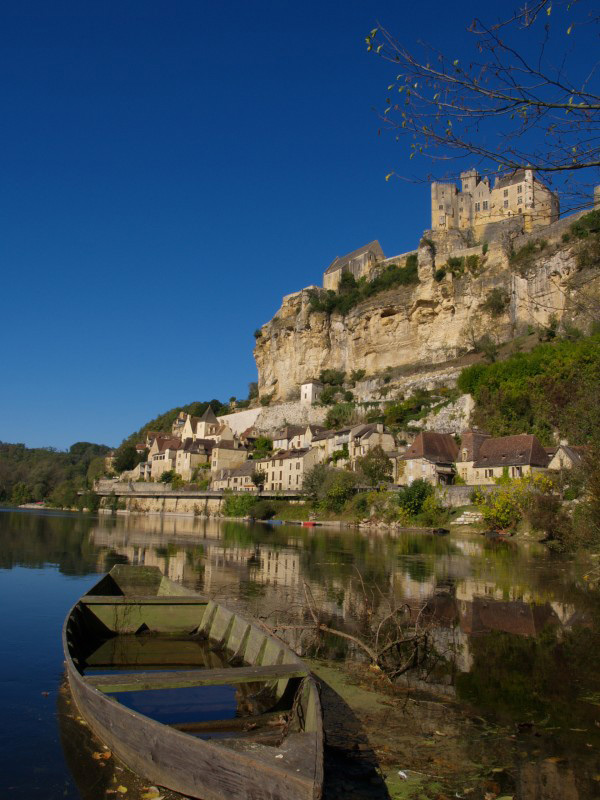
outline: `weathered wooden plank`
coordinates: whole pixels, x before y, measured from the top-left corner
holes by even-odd
[[[291,735],[276,749],[249,742],[252,752],[238,752],[230,747],[236,738],[207,741],[188,735],[131,711],[104,694],[92,691],[91,687],[86,687],[78,674],[70,668],[69,677],[78,708],[100,739],[134,771],[145,776],[148,781],[171,788],[187,796],[201,797],[205,800],[247,800],[251,797],[263,800],[318,800],[321,787],[314,769],[315,757],[313,740],[307,741],[304,748],[299,747],[306,734]],[[283,755],[277,761],[275,755]]]
[[[184,688],[206,685],[216,685],[270,681],[284,678],[305,677],[308,673],[307,668],[299,664],[296,665],[281,665],[203,670],[175,671],[164,671],[153,673],[138,673],[84,676],[86,683],[106,693]]]
[[[81,597],[80,602],[85,605],[196,605],[205,606],[209,604],[208,599],[192,595],[190,596],[168,596],[168,595],[152,597],[140,595],[118,596],[86,595]]]

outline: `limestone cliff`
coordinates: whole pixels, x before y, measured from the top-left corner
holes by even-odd
[[[258,370],[260,395],[272,393],[277,401],[297,396],[299,384],[318,377],[322,369],[338,369],[347,372],[363,368],[369,377],[397,367],[414,368],[443,363],[472,349],[474,339],[487,332],[498,343],[506,342],[536,326],[547,326],[552,316],[575,321],[585,327],[583,298],[597,292],[599,283],[597,269],[583,273],[577,267],[577,246],[561,241],[567,223],[561,221],[543,231],[546,243],[537,255],[518,270],[510,264],[505,243],[494,243],[489,249],[476,247],[439,255],[440,249],[424,239],[419,249],[418,284],[401,287],[378,294],[354,307],[344,317],[338,313],[311,312],[309,288],[285,297],[281,308],[270,322],[263,326],[254,351]],[[477,255],[476,267],[457,275],[448,270],[442,277],[441,271],[450,256]],[[486,304],[492,289],[500,289],[506,307],[491,312]],[[542,233],[521,235],[510,244],[517,251],[529,242],[540,242]]]

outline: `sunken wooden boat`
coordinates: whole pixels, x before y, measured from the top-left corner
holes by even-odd
[[[68,615],[63,628],[63,644],[69,683],[80,713],[97,736],[133,771],[157,784],[201,800],[316,800],[321,797],[323,778],[323,735],[321,706],[317,684],[302,660],[287,646],[248,619],[164,577],[158,568],[117,565],[77,602]],[[226,714],[214,696],[226,696]]]

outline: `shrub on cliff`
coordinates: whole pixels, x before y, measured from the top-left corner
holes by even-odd
[[[544,444],[552,445],[555,433],[566,438],[573,444],[582,444],[591,439],[597,425],[593,412],[597,407],[600,390],[600,334],[575,340],[556,340],[538,345],[529,353],[518,353],[503,361],[488,365],[476,364],[464,369],[458,379],[458,388],[463,392],[472,394],[476,403],[471,422],[496,436],[516,434],[526,431],[537,435]]]
[[[382,292],[401,286],[408,286],[418,283],[417,257],[414,255],[407,258],[406,266],[402,267],[392,264],[384,267],[382,271],[371,280],[362,277],[357,281],[351,273],[347,272],[342,274],[339,287],[337,292],[330,290],[312,290],[310,294],[309,307],[311,311],[328,313],[337,312],[344,315],[361,302]]]

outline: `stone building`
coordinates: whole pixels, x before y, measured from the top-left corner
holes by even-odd
[[[229,469],[241,466],[248,459],[248,451],[240,445],[239,440],[233,441],[223,441],[215,443],[211,455],[211,472],[216,473],[223,469]]]
[[[264,489],[268,491],[283,491],[288,490],[301,491],[305,473],[319,461],[319,452],[316,448],[305,449],[284,451],[276,453],[272,457],[256,460],[257,470],[264,472],[266,477]]]
[[[371,271],[374,267],[385,259],[383,251],[378,241],[375,240],[342,257],[336,257],[324,273],[324,288],[334,290],[338,288],[343,273],[351,273],[357,280],[361,277],[368,276]]]
[[[523,434],[501,437],[493,437],[481,431],[466,431],[462,437],[461,447],[457,462],[457,472],[467,485],[492,485],[499,478],[505,475],[510,478],[517,478],[547,470],[550,457],[535,435]]]
[[[497,177],[492,188],[487,176],[482,178],[474,168],[461,173],[461,189],[453,183],[434,182],[431,186],[431,226],[433,231],[473,230],[475,238],[485,238],[485,226],[521,216],[524,231],[530,231],[536,227],[544,226],[556,221],[559,215],[559,197],[547,188],[535,175],[532,169],[521,169],[503,177]]]
[[[318,381],[308,381],[310,382],[303,383],[300,388],[300,399],[302,403],[313,405],[319,398],[324,388],[322,383]]]
[[[404,470],[398,469],[397,482],[402,485],[411,485],[415,480],[422,479],[434,485],[444,485],[452,483],[455,474],[454,465],[458,455],[458,447],[452,435],[427,431],[423,431],[417,435],[414,441],[400,457],[404,464]]]

